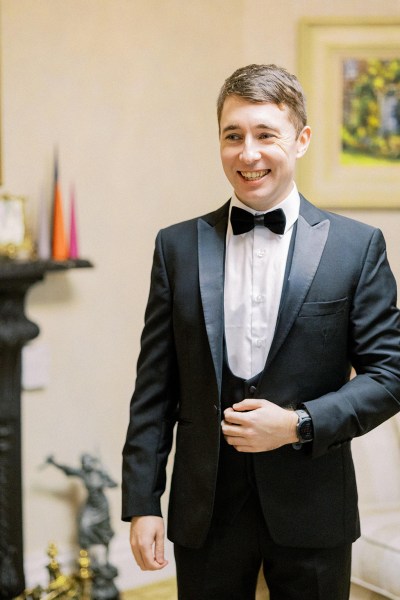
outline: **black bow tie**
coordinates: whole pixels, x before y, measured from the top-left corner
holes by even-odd
[[[237,235],[249,232],[257,225],[265,226],[274,233],[279,234],[284,234],[286,223],[286,219],[284,211],[281,208],[261,215],[254,215],[248,211],[242,209],[233,205],[230,218],[233,232],[234,235]]]

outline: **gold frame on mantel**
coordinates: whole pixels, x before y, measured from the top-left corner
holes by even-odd
[[[17,258],[31,258],[33,249],[33,245],[27,228],[25,206],[25,197],[7,194],[0,195],[0,257],[12,259]]]
[[[307,153],[299,162],[298,182],[300,191],[314,203],[322,207],[341,209],[400,209],[400,160],[389,164],[342,164],[340,160],[343,93],[343,59],[378,59],[382,61],[400,59],[400,20],[395,18],[379,19],[328,19],[303,19],[300,24],[299,65],[298,73],[307,98],[308,120],[313,132],[312,140]]]

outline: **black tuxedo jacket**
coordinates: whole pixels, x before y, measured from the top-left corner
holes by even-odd
[[[350,446],[352,438],[364,434],[397,412],[400,407],[400,336],[399,313],[396,307],[396,285],[387,261],[384,238],[378,229],[320,210],[302,198],[292,262],[281,305],[272,346],[255,395],[287,408],[305,404],[314,421],[314,441],[297,451],[289,445],[273,451],[253,454],[255,476],[265,518],[274,540],[281,545],[303,547],[327,547],[355,540],[359,534],[356,484]],[[229,202],[220,209],[207,215],[166,228],[157,237],[149,297],[141,343],[136,385],[131,404],[131,417],[123,454],[123,519],[128,520],[135,515],[160,515],[160,499],[165,487],[165,468],[173,437],[173,429],[177,421],[176,449],[169,504],[168,534],[171,541],[193,548],[201,546],[207,534],[212,514],[218,462],[221,414],[220,397],[223,357],[224,318],[223,310],[225,240],[229,206]],[[350,380],[351,366],[358,375]]]

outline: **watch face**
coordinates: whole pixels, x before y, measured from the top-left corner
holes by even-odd
[[[313,427],[312,419],[307,411],[303,409],[300,409],[295,411],[299,418],[297,426],[297,435],[299,439],[299,443],[301,444],[312,441],[314,432]]]
[[[300,437],[304,440],[308,441],[312,440],[313,436],[313,427],[312,423],[311,418],[306,419],[300,423],[299,430]]]

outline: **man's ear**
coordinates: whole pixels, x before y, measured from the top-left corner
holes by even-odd
[[[297,152],[296,156],[297,158],[301,158],[306,152],[310,143],[312,134],[311,129],[309,126],[305,126],[301,132],[300,133],[297,140]]]

